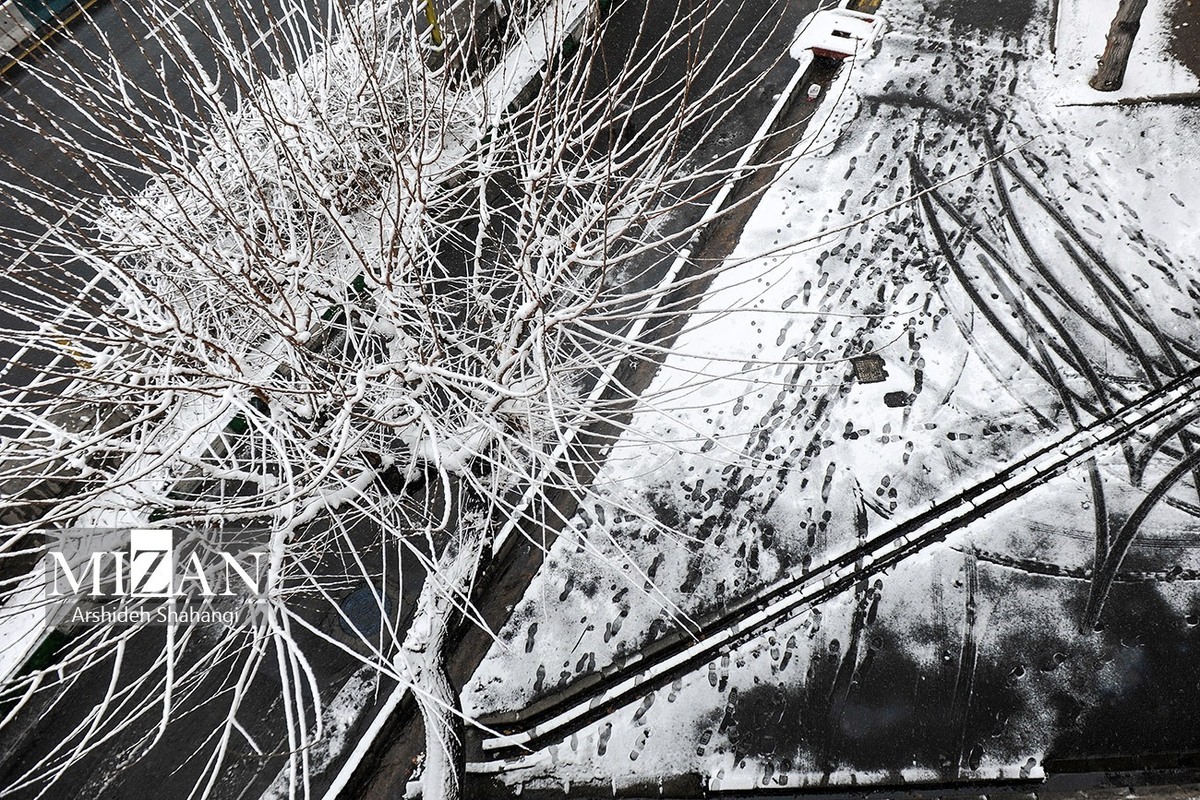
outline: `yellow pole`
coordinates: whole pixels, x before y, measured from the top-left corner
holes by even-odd
[[[443,41],[442,34],[439,27],[437,11],[434,5],[434,0],[426,0],[425,5],[425,12],[426,18],[431,30],[431,37],[434,45],[441,46]]]

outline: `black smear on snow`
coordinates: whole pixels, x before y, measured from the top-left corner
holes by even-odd
[[[756,686],[741,693],[731,704],[731,724],[726,733],[733,745],[735,761],[745,757],[762,758],[786,770],[782,762],[808,764],[827,774],[838,769],[885,771],[900,783],[899,769],[915,763],[949,773],[952,738],[946,728],[946,701],[954,686],[945,685],[908,655],[903,644],[888,630],[873,630],[849,651],[834,639],[814,655],[803,687]],[[849,659],[861,656],[862,660],[852,665]]]
[[[1035,10],[1035,0],[1010,0],[983,2],[976,0],[947,0],[937,11],[940,15],[949,17],[953,26],[974,29],[988,33],[996,31],[1016,35],[1021,34],[1031,21]]]
[[[1072,710],[1077,716],[1075,725],[1060,727],[1046,762],[1052,767],[1056,761],[1091,761],[1094,768],[1106,759],[1145,761],[1148,767],[1161,763],[1164,755],[1200,752],[1200,707],[1197,703],[1197,688],[1200,684],[1200,628],[1189,626],[1180,614],[1168,607],[1152,584],[1119,584],[1114,587],[1101,619],[1103,630],[1090,635],[1099,637],[1111,661],[1098,672],[1099,698],[1092,703]]]
[[[891,629],[886,618],[886,591],[878,581],[871,589],[861,592],[848,630],[828,631],[829,641],[816,641],[807,674],[795,685],[757,685],[730,697],[722,727],[732,745],[735,762],[746,757],[764,760],[770,769],[813,768],[827,776],[836,770],[885,771],[893,782],[902,782],[899,770],[914,764],[932,770],[948,781],[964,778],[986,757],[1024,763],[1031,743],[1017,740],[1008,726],[1009,719],[1039,716],[1008,659],[975,659],[969,707],[954,710],[949,706],[962,679],[958,671],[966,613],[962,595],[947,595],[950,613],[946,623],[909,627],[903,632]],[[1032,642],[1037,651],[1054,650],[1055,641]],[[939,657],[934,664],[924,660],[931,651]],[[1019,653],[1028,643],[1020,643],[1013,649]],[[933,605],[942,602],[940,596],[931,598]]]
[[[1084,636],[1035,617],[992,621],[985,627],[970,681],[969,704],[952,709],[957,687],[965,686],[960,670],[966,614],[963,592],[946,592],[944,617],[933,614],[927,624],[898,631],[889,627],[885,589],[881,612],[874,590],[862,593],[850,625],[816,639],[807,675],[791,674],[783,684],[761,684],[730,693],[717,730],[729,739],[735,760],[762,759],[767,770],[812,769],[828,775],[835,770],[883,771],[899,782],[898,769],[914,764],[934,771],[945,781],[970,780],[974,770],[988,762],[1019,766],[1045,748],[1047,770],[1153,767],[1200,752],[1200,712],[1195,705],[1200,678],[1200,628],[1165,604],[1152,584],[1119,584],[1100,630]],[[1050,579],[980,581],[979,592],[1042,592],[1060,584]],[[1064,602],[1060,613],[1073,620],[1083,612],[1082,597]],[[935,652],[937,663],[924,660]]]

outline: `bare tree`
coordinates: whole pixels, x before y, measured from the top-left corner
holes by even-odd
[[[12,161],[8,184],[37,235],[10,232],[8,244],[26,260],[3,297],[8,324],[0,338],[43,367],[35,379],[15,369],[4,373],[6,439],[0,469],[10,596],[30,586],[24,567],[45,529],[164,526],[194,531],[214,543],[245,529],[266,530],[267,584],[248,626],[231,627],[209,642],[191,629],[168,629],[165,648],[141,680],[113,686],[70,735],[16,784],[44,788],[123,731],[154,721],[130,755],[148,752],[211,669],[227,671],[232,699],[224,722],[211,736],[200,797],[210,793],[236,736],[256,744],[237,711],[256,674],[271,667],[280,675],[291,792],[308,795],[311,747],[322,738],[323,688],[302,641],[312,637],[349,652],[370,670],[409,685],[421,708],[427,745],[423,784],[426,797],[456,797],[461,781],[462,716],[443,668],[449,629],[472,612],[468,599],[502,522],[523,513],[522,497],[550,476],[569,481],[569,458],[594,457],[570,445],[579,430],[608,412],[595,388],[626,358],[654,359],[661,345],[628,332],[673,311],[657,297],[663,270],[700,224],[696,207],[724,180],[744,176],[738,151],[712,147],[722,125],[760,88],[744,68],[766,36],[728,42],[710,2],[642,12],[621,58],[612,61],[606,17],[587,3],[331,5],[276,15],[248,2],[191,4],[185,14],[158,0],[144,0],[129,11],[131,26],[154,29],[143,43],[158,84],[140,83],[117,53],[100,46],[84,69],[48,62],[29,69],[69,99],[69,115],[12,110],[72,168],[71,176],[42,175]],[[38,695],[64,696],[79,673],[119,661],[139,631],[110,624],[75,638],[52,667],[37,666],[9,679],[7,725]],[[348,644],[313,622],[312,596],[350,623],[339,599],[366,580],[382,629]],[[404,558],[428,566],[410,621],[378,581]],[[763,34],[779,22],[775,7],[757,13]],[[671,287],[686,295],[694,275]]]

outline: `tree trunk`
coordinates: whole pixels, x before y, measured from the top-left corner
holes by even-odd
[[[465,525],[451,540],[426,578],[419,597],[417,609],[403,644],[402,665],[409,675],[415,699],[421,713],[425,734],[425,759],[421,782],[423,800],[456,800],[460,797],[465,771],[464,736],[465,730],[458,692],[451,683],[446,668],[447,635],[456,624],[461,613],[460,605],[469,594],[473,577],[476,573],[483,545],[482,526],[475,530],[467,530]]]
[[[409,651],[407,655],[413,678],[413,685],[425,732],[425,757],[421,781],[423,800],[456,800],[460,797],[465,765],[463,746],[464,726],[460,711],[458,695],[451,686],[444,666],[444,652],[426,652],[416,653]]]
[[[1091,87],[1100,91],[1115,91],[1121,88],[1135,38],[1140,26],[1140,18],[1147,5],[1147,0],[1122,0],[1111,25],[1104,52],[1099,62],[1096,73],[1090,82]]]

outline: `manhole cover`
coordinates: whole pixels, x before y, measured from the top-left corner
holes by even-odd
[[[884,361],[881,356],[873,354],[851,358],[851,362],[854,372],[855,378],[862,383],[872,383],[884,381],[887,377],[887,372],[884,367]]]

